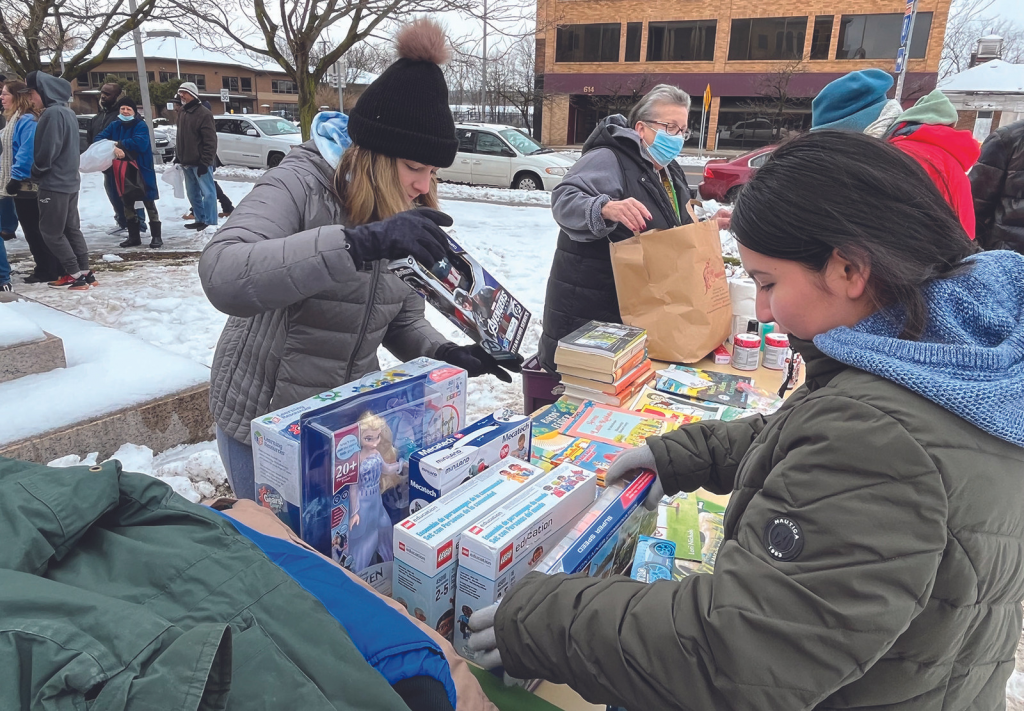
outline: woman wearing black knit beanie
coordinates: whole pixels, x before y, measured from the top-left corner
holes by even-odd
[[[463,367],[472,377],[489,373],[507,381],[511,378],[481,347],[451,344],[424,319],[424,301],[385,267],[388,261],[411,256],[429,267],[444,258],[448,240],[442,229],[453,221],[437,209],[436,169],[452,165],[458,146],[441,65],[447,60],[446,38],[439,24],[423,19],[406,26],[395,39],[399,58],[364,92],[349,117],[337,112],[319,113],[312,124],[313,139],[296,148],[275,168],[268,170],[205,249],[198,268],[210,303],[229,315],[212,363],[211,407],[216,423],[219,449],[236,496],[255,498],[249,422],[255,417],[289,405],[378,370],[377,350],[381,344],[403,361],[426,355]]]

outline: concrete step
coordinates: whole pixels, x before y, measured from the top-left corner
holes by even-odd
[[[62,340],[54,335],[45,332],[45,340],[26,343],[5,348],[0,348],[0,383],[10,381],[24,376],[48,372],[55,369],[66,367],[66,358]]]

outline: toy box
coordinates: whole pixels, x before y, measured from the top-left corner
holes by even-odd
[[[657,521],[656,513],[647,511],[642,504],[655,479],[654,473],[643,472],[627,486],[617,484],[606,489],[573,529],[548,555],[537,569],[548,574],[561,573],[585,573],[594,578],[629,573],[639,535],[653,535]]]
[[[459,432],[413,454],[409,460],[410,513],[417,511],[508,456],[523,460],[528,458],[530,450],[531,426],[529,418],[506,410],[500,410],[470,425]]]
[[[551,451],[540,450],[545,454],[539,461],[539,466],[550,469],[562,464],[573,464],[596,474],[598,486],[604,487],[604,477],[612,462],[624,447],[584,438],[576,438],[560,435],[559,437],[546,440],[541,446],[551,446]]]
[[[289,525],[296,534],[301,534],[301,460],[300,421],[303,415],[337,404],[366,393],[375,388],[379,389],[412,378],[422,378],[440,369],[451,370],[452,366],[427,358],[419,358],[386,371],[371,373],[360,379],[251,420],[251,443],[253,452],[255,484],[258,503],[272,510]],[[454,410],[443,415],[449,419],[439,423],[443,434],[453,434],[460,427],[465,405],[464,394]],[[456,420],[450,418],[457,411],[460,417]]]
[[[450,640],[454,624],[455,570],[461,534],[472,525],[528,485],[538,476],[544,476],[543,470],[510,457],[422,509],[414,513],[394,527],[394,552],[396,560],[393,590],[393,597],[403,603],[408,610]]]
[[[446,258],[429,268],[420,264],[412,257],[390,262],[387,267],[403,280],[460,329],[498,360],[514,360],[519,350],[531,316],[530,312],[470,255],[449,236],[449,248]]]
[[[455,430],[465,417],[466,371],[429,360],[413,368],[395,369],[361,381],[360,393],[300,416],[301,467],[300,504],[301,538],[363,578],[384,594],[390,593],[392,550],[392,526],[408,514],[408,458],[413,452]]]
[[[465,658],[473,661],[475,654],[467,646],[470,635],[468,623],[473,612],[498,602],[515,584],[533,570],[542,559],[550,545],[559,541],[571,532],[578,519],[578,515],[558,530],[533,540],[529,549],[493,580],[463,566],[458,566],[455,605],[456,628],[454,645],[458,653]]]
[[[638,539],[630,577],[643,583],[652,583],[658,580],[669,580],[673,578],[673,572],[676,554],[676,547],[674,542],[654,537],[642,536]]]

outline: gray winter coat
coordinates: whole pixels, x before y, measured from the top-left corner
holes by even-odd
[[[38,91],[45,107],[38,119],[34,142],[34,160],[31,173],[32,180],[38,181],[40,189],[61,193],[77,193],[80,188],[80,142],[77,116],[68,105],[72,97],[72,90],[69,81],[40,72],[35,72]]]
[[[332,189],[333,170],[310,141],[291,151],[278,167],[267,172],[241,202],[204,251],[199,262],[200,280],[212,305],[230,315],[215,352],[211,378],[211,410],[219,427],[240,442],[248,442],[250,419],[378,370],[377,349],[381,344],[402,361],[433,354],[445,340],[424,318],[424,301],[379,261],[358,269],[347,250],[344,228],[346,217]]]

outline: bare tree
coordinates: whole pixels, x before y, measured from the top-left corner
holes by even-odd
[[[533,131],[533,110],[539,98],[539,91],[535,73],[536,41],[534,35],[529,35],[514,42],[498,61],[492,63],[492,69],[488,76],[488,94],[501,104],[518,112],[523,126],[529,131]]]
[[[0,0],[0,61],[22,77],[32,71],[60,69],[60,75],[69,80],[102,64],[118,42],[142,22],[153,17],[159,0],[141,0],[133,13],[128,7],[127,0]]]
[[[784,115],[787,108],[793,107],[796,103],[790,92],[790,84],[793,76],[802,71],[802,61],[798,59],[793,59],[773,70],[760,75],[756,83],[757,98],[744,101],[739,105],[745,110],[771,121],[775,133],[781,138],[783,133]]]
[[[166,0],[190,17],[186,30],[208,44],[218,45],[226,39],[251,54],[266,57],[276,62],[295,84],[298,96],[299,118],[303,137],[308,139],[312,121],[317,109],[316,92],[324,77],[337,61],[352,48],[365,40],[386,23],[408,19],[413,13],[430,13],[471,8],[476,0],[279,0],[276,4],[261,0]],[[326,50],[321,40],[327,40]]]
[[[1019,23],[997,15],[993,11],[994,0],[954,0],[949,13],[939,71],[939,81],[969,68],[972,53],[981,37],[994,34],[1004,38],[1003,57],[1006,61],[1016,63],[1024,59],[1024,30]]]

